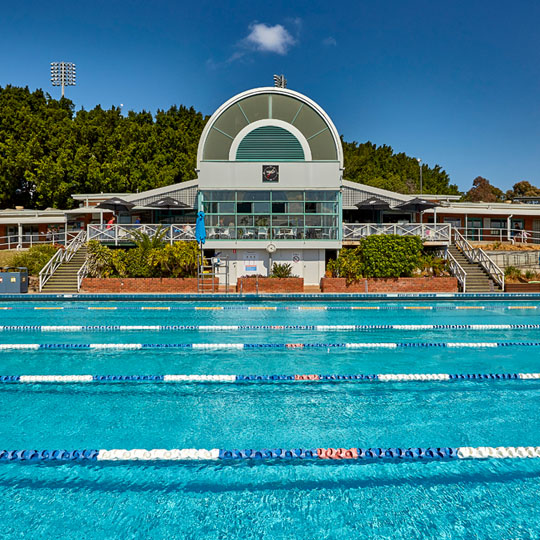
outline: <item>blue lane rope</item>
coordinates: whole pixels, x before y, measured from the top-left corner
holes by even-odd
[[[412,325],[390,324],[371,324],[369,325],[8,325],[0,326],[0,332],[107,332],[130,331],[230,331],[263,330],[303,330],[326,331],[377,331],[381,330],[388,331],[393,330],[404,331],[427,330],[475,330],[479,331],[492,330],[535,330],[540,329],[540,324],[424,324]]]
[[[338,460],[345,463],[383,461],[399,462],[416,461],[444,461],[470,459],[515,459],[540,458],[540,447],[501,447],[437,447],[383,448],[379,447],[365,448],[347,448],[241,449],[129,449],[32,450],[0,450],[0,462],[24,462],[28,463],[45,462],[69,462],[124,461],[202,461],[230,463],[241,460],[248,460],[261,463],[269,461],[284,460],[289,463],[301,460],[332,461]]]
[[[456,374],[434,373],[410,373],[406,374],[299,374],[288,375],[282,374],[258,375],[222,375],[218,374],[206,375],[191,374],[187,375],[178,374],[150,375],[93,375],[89,374],[77,375],[0,375],[0,383],[110,383],[133,382],[176,382],[189,383],[212,382],[240,383],[249,382],[257,383],[268,382],[274,383],[281,382],[407,382],[440,381],[466,381],[534,380],[540,380],[540,373],[466,373]]]
[[[540,347],[540,342],[525,341],[519,342],[510,342],[379,342],[364,342],[354,343],[350,342],[332,343],[44,343],[40,344],[14,343],[0,344],[0,351],[23,350],[102,350],[185,349],[210,350],[227,350],[231,349],[242,350],[265,349],[309,349],[313,348],[338,349],[367,349],[426,348],[488,348],[511,347]]]

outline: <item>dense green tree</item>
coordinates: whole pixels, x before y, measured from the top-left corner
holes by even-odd
[[[463,196],[462,200],[469,202],[504,202],[505,196],[502,190],[490,184],[489,180],[479,176],[474,179],[472,188]]]
[[[362,143],[353,142],[349,143],[342,141],[344,150],[345,170],[344,177],[349,180],[385,189],[407,194],[420,192],[420,181],[419,164],[417,160],[402,153],[395,154],[392,148],[386,145],[378,146],[370,142]],[[459,194],[457,186],[450,183],[450,179],[447,173],[437,164],[432,168],[422,163],[423,193],[448,194]]]
[[[124,117],[116,106],[106,110],[98,106],[89,111],[82,109],[76,112],[73,103],[67,99],[55,100],[41,90],[7,86],[0,89],[0,207],[11,207],[17,205],[39,209],[49,207],[68,208],[75,203],[69,196],[74,193],[111,192],[135,192],[185,181],[195,178],[196,156],[199,139],[208,118],[191,108],[174,106],[167,110],[160,110],[154,115],[146,111],[136,112],[131,111]],[[390,146],[377,146],[369,142],[362,144],[344,142],[345,166],[345,179],[404,193],[417,193],[419,189],[419,166],[416,160],[401,153],[395,154]],[[457,187],[449,183],[449,176],[438,165],[432,168],[422,164],[423,186],[426,193],[456,194]]]

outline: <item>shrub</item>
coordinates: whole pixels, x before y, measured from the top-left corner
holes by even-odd
[[[161,249],[153,249],[149,252],[148,259],[148,264],[155,274],[161,277],[177,277],[181,278],[196,277],[198,268],[200,254],[199,245],[195,242],[177,242],[172,245],[167,245]]]
[[[136,230],[131,231],[131,235],[136,247],[145,253],[153,249],[163,248],[166,244],[164,237],[167,231],[161,224],[156,230],[154,235],[150,235],[144,232]]]
[[[32,246],[28,251],[20,252],[13,256],[10,262],[10,266],[23,267],[27,267],[29,275],[38,275],[41,270],[58,251],[59,247],[48,244],[41,245]]]
[[[530,270],[526,270],[528,271],[525,271],[525,278],[528,280],[532,280],[536,278],[536,273]]]
[[[297,277],[292,275],[292,268],[291,264],[283,263],[274,263],[272,267],[272,271],[270,277],[279,278]]]
[[[100,278],[107,278],[114,274],[113,255],[113,250],[103,245],[98,240],[90,240],[87,244],[88,275],[91,277]]]
[[[508,266],[507,268],[506,266],[504,273],[506,278],[514,279],[518,279],[522,277],[522,273],[520,269],[514,266]]]
[[[364,277],[394,277],[411,276],[414,271],[422,267],[427,262],[422,259],[422,243],[420,237],[406,237],[395,235],[374,235],[363,239],[357,248],[341,250],[337,260],[330,260],[326,268],[336,277],[345,277],[349,282],[358,280]],[[429,267],[436,265],[437,271],[443,266],[435,258],[429,257]]]
[[[363,263],[361,255],[361,246],[353,249],[341,249],[339,256],[336,260],[329,260],[327,267],[332,274],[333,277],[342,277],[346,278],[348,282],[357,281],[363,277]]]
[[[407,237],[396,235],[374,235],[364,238],[360,246],[363,268],[363,275],[366,277],[406,277],[411,276],[414,270],[418,268],[421,262],[423,245],[421,239],[416,236]]]
[[[89,241],[88,246],[89,276],[98,278],[117,277],[127,278],[168,277],[196,277],[197,273],[199,256],[199,248],[196,242],[178,242],[172,245],[150,248],[147,244],[130,249],[111,249],[102,245],[96,241]]]

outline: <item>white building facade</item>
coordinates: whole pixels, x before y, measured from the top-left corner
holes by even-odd
[[[282,88],[257,88],[238,94],[222,105],[211,117],[202,134],[198,149],[197,163],[199,208],[205,211],[207,236],[205,249],[219,251],[223,260],[228,260],[230,281],[234,283],[239,276],[270,275],[274,263],[290,263],[294,275],[304,278],[306,284],[318,284],[325,271],[325,262],[329,256],[334,257],[341,245],[342,225],[342,209],[341,194],[343,167],[343,153],[339,135],[332,121],[321,107],[300,93]]]

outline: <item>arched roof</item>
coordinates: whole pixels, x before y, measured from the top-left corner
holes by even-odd
[[[304,95],[288,89],[268,87],[249,90],[234,96],[217,109],[204,128],[198,147],[197,166],[203,161],[338,161],[343,168],[343,153],[340,137],[332,121],[322,108]]]

